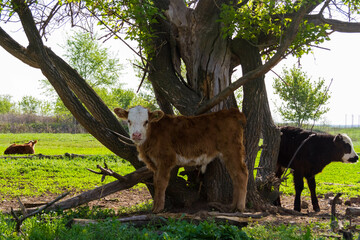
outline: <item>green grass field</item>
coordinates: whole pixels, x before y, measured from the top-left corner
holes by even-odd
[[[198,224],[189,223],[182,220],[173,220],[162,226],[149,226],[139,229],[110,220],[116,216],[113,210],[95,209],[89,209],[85,207],[64,212],[44,214],[30,218],[23,223],[23,235],[14,234],[14,221],[9,221],[11,217],[0,213],[0,239],[205,239],[325,239],[318,235],[319,230],[326,233],[330,232],[330,224],[318,223],[310,223],[305,225],[297,224],[266,225],[254,223],[243,229],[226,224],[222,225],[204,221]],[[68,191],[74,194],[105,184],[114,180],[109,177],[102,183],[99,176],[89,172],[86,168],[96,169],[97,164],[103,165],[104,160],[111,169],[121,174],[132,172],[134,168],[127,162],[114,155],[89,134],[0,134],[0,152],[13,142],[21,143],[36,139],[40,141],[36,146],[36,153],[41,153],[45,155],[61,155],[65,153],[84,154],[93,155],[86,158],[62,159],[18,159],[0,158],[0,202],[19,196],[23,198],[35,196],[45,196],[49,194],[59,194]],[[318,194],[343,192],[343,197],[359,196],[360,188],[360,163],[352,164],[332,163],[316,176]],[[65,227],[70,218],[97,218],[96,216],[108,219],[97,225],[75,226],[70,229]],[[280,190],[286,194],[294,195],[294,189],[291,176],[287,182]],[[360,146],[359,140],[354,140],[354,145],[357,152],[359,152]],[[302,196],[310,195],[306,185]]]
[[[41,159],[37,158],[27,159],[0,159],[0,200],[5,198],[19,196],[37,196],[49,194],[59,194],[68,191],[75,193],[94,188],[95,186],[107,183],[114,180],[109,177],[102,184],[99,176],[89,172],[87,168],[95,169],[98,164],[104,166],[105,160],[109,167],[120,174],[127,174],[135,169],[127,162],[118,157],[113,154],[93,137],[89,134],[32,134],[0,134],[0,150],[1,154],[11,143],[23,143],[32,140],[39,140],[34,149],[36,154],[40,153],[46,155],[63,155],[67,153],[94,155],[84,159],[79,158],[69,159]]]
[[[66,189],[76,191],[81,191],[91,188],[98,183],[99,177],[86,170],[86,168],[95,168],[97,164],[103,164],[105,159],[111,168],[122,174],[125,174],[133,171],[133,167],[123,160],[117,157],[113,154],[93,137],[89,134],[0,134],[0,152],[2,152],[12,143],[23,143],[28,141],[37,139],[39,141],[35,148],[36,153],[41,153],[45,155],[62,155],[66,153],[83,154],[94,155],[94,157],[85,159],[23,159],[19,160],[11,159],[0,159],[0,199],[6,196],[17,196],[22,194],[27,196],[34,195],[40,195],[46,193],[58,193]],[[328,192],[343,192],[345,197],[351,197],[358,196],[360,191],[360,164],[331,163],[320,173],[316,177],[318,194],[324,194]],[[360,138],[356,137],[360,134],[360,129],[341,129],[342,131],[347,130],[349,135],[353,140],[354,148],[358,153],[360,150]],[[292,175],[280,188],[283,193],[292,195],[295,193],[292,181]],[[306,183],[303,196],[310,195]]]
[[[100,143],[90,134],[62,134],[40,133],[30,133],[26,134],[0,134],[0,154],[2,154],[7,147],[13,143],[21,144],[26,143],[31,140],[38,140],[38,142],[35,146],[35,153],[38,154],[40,153],[46,155],[62,155],[66,153],[82,154],[93,155],[98,155],[111,154],[112,152],[106,148]]]

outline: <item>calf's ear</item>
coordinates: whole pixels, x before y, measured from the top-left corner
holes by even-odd
[[[340,134],[339,134],[335,136],[333,140],[334,143],[339,142],[343,140],[343,136]]]
[[[152,122],[156,122],[160,120],[164,115],[164,112],[163,112],[159,110],[153,112],[149,112],[149,121]]]
[[[117,116],[121,119],[127,119],[128,117],[128,111],[125,110],[121,108],[115,108],[114,111]]]

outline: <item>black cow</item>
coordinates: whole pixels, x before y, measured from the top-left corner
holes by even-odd
[[[295,171],[293,171],[295,190],[294,210],[301,211],[301,193],[304,187],[304,183],[303,178],[306,178],[311,195],[311,198],[314,211],[320,211],[315,189],[316,188],[315,175],[323,170],[324,167],[330,163],[335,161],[347,163],[355,163],[358,159],[358,155],[355,153],[351,139],[345,134],[339,134],[335,136],[328,134],[317,133],[293,127],[281,127],[281,140],[279,154],[277,164],[277,169],[276,176],[280,178],[296,151],[303,141],[307,139],[296,155],[289,167]],[[275,204],[280,206],[280,198],[278,198]]]

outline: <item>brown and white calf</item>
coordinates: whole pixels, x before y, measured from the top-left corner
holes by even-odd
[[[35,148],[34,150],[35,145],[37,142],[37,140],[33,141],[29,141],[28,143],[19,145],[17,144],[13,144],[8,147],[4,152],[4,154],[34,154],[35,152]]]
[[[230,206],[231,210],[235,210],[244,211],[245,205],[247,188],[248,172],[245,162],[245,153],[243,131],[246,121],[245,115],[237,109],[224,110],[217,112],[191,117],[181,116],[173,116],[165,114],[161,111],[156,111],[152,112],[141,106],[137,106],[126,111],[120,108],[113,109],[117,116],[128,121],[130,136],[136,146],[139,153],[139,160],[144,161],[148,168],[154,172],[154,184],[155,190],[153,212],[157,213],[164,209],[165,199],[165,191],[168,185],[171,170],[176,166],[202,166],[202,170],[206,170],[206,165],[211,162],[214,158],[218,157],[222,159],[233,182],[233,199]]]

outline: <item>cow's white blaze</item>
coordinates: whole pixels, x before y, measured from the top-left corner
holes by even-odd
[[[129,133],[131,138],[135,144],[140,145],[146,140],[146,132],[148,124],[149,118],[148,110],[147,109],[142,107],[143,106],[137,106],[130,109],[129,110],[128,117],[128,121]]]
[[[351,159],[357,157],[358,157],[358,156],[354,149],[353,144],[350,138],[345,134],[341,134],[343,137],[343,141],[347,144],[349,144],[351,148],[351,152],[349,153],[345,153],[342,158],[342,161],[346,163],[349,163],[349,159]]]

